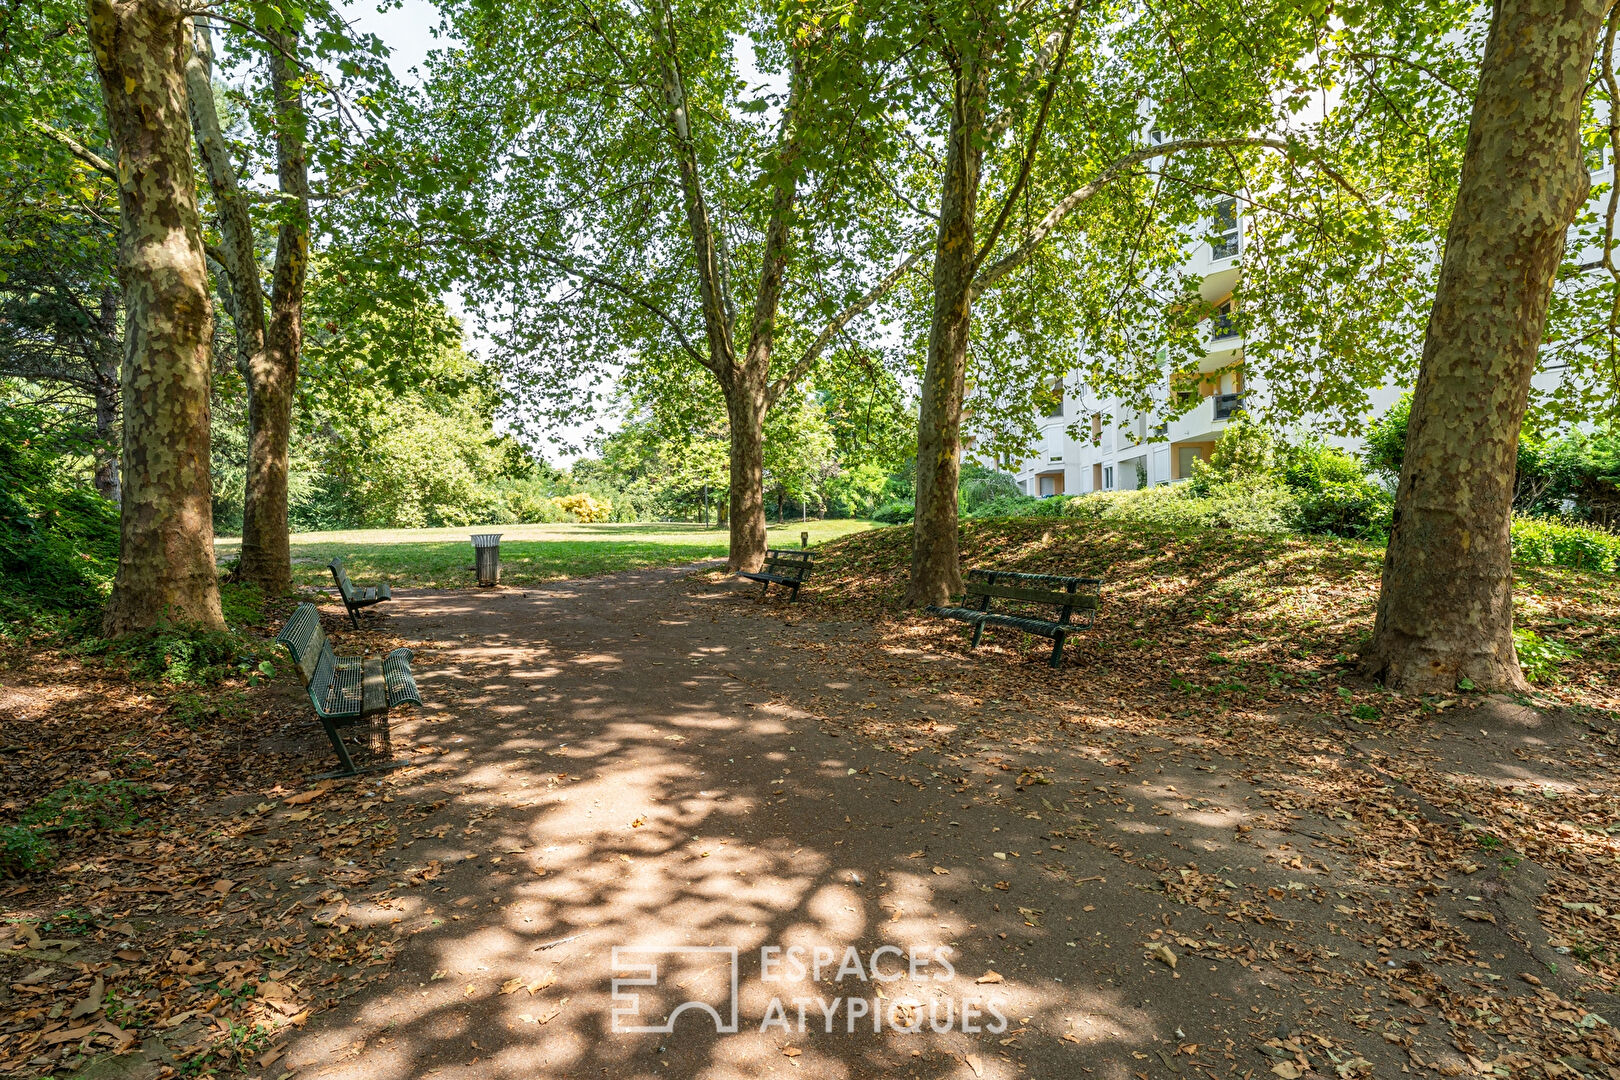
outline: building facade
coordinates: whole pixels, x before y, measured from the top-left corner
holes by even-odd
[[[1216,314],[1204,323],[1205,358],[1200,362],[1198,381],[1171,386],[1167,374],[1158,402],[1174,392],[1189,409],[1158,428],[1154,415],[1139,413],[1116,399],[1098,395],[1075,375],[1064,380],[1060,401],[1041,422],[1039,438],[1029,457],[1012,464],[1001,462],[1027,495],[1043,496],[1136,488],[1178,482],[1191,478],[1194,460],[1207,459],[1236,412],[1264,401],[1265,383],[1244,373],[1243,342],[1230,317],[1232,295],[1238,281],[1244,243],[1244,222],[1238,202],[1227,197],[1212,205],[1208,239],[1190,246],[1184,269],[1201,281],[1200,297],[1216,307]],[[1614,182],[1614,156],[1605,151],[1591,159],[1592,210],[1601,213],[1608,200],[1607,190]],[[1368,394],[1369,418],[1380,415],[1399,398],[1405,387],[1389,382]],[[1360,437],[1327,437],[1323,441],[1354,454],[1364,449]],[[1555,371],[1538,372],[1535,383],[1543,388],[1560,377]],[[1598,252],[1583,252],[1584,262],[1598,258]],[[1301,417],[1301,427],[1310,428],[1310,417]]]
[[[1235,200],[1227,198],[1213,204],[1208,240],[1191,246],[1184,269],[1201,281],[1200,296],[1217,310],[1204,324],[1205,357],[1198,366],[1198,379],[1171,386],[1168,376],[1155,399],[1161,402],[1173,392],[1187,409],[1161,426],[1153,414],[1137,412],[1114,398],[1101,396],[1074,376],[1064,380],[1062,399],[1041,422],[1039,439],[1033,453],[1010,470],[1024,493],[1040,496],[1138,488],[1182,481],[1192,476],[1194,460],[1207,460],[1228,424],[1247,405],[1253,407],[1264,394],[1264,385],[1247,377],[1243,367],[1243,341],[1230,317],[1232,295],[1238,281],[1244,234],[1243,218]],[[1400,388],[1390,384],[1369,395],[1374,415],[1399,398]],[[1326,440],[1352,452],[1359,450],[1358,439],[1338,438]],[[1077,434],[1072,438],[1068,430],[1078,421]]]

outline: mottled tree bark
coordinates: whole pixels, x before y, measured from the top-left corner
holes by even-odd
[[[216,254],[225,279],[221,290],[234,325],[238,368],[245,376],[255,358],[264,351],[264,298],[260,284],[251,217],[246,198],[238,183],[235,165],[218,118],[212,82],[213,54],[210,31],[204,17],[194,19],[193,50],[186,67],[189,113],[199,157],[212,192],[221,244]]]
[[[763,425],[766,407],[762,391],[740,389],[726,393],[730,438],[730,492],[728,512],[729,540],[728,569],[755,571],[762,565],[767,545],[767,534],[762,476],[763,466]]]
[[[1512,640],[1512,574],[1509,536],[1517,444],[1566,230],[1587,197],[1588,179],[1579,138],[1583,100],[1605,9],[1602,0],[1499,0],[1494,9],[1469,130],[1463,170],[1426,338],[1397,495],[1394,527],[1386,556],[1374,636],[1363,657],[1364,669],[1392,687],[1412,692],[1449,692],[1464,678],[1481,689],[1521,689],[1525,686]]]
[[[98,315],[100,328],[94,373],[94,398],[96,445],[93,483],[98,493],[110,502],[120,503],[122,496],[119,472],[120,437],[116,427],[119,403],[119,371],[121,356],[112,344],[119,340],[117,326],[119,302],[118,290],[109,284],[103,288]]]
[[[960,467],[960,432],[975,272],[976,214],[982,167],[986,101],[985,70],[976,57],[962,59],[956,73],[933,273],[934,307],[920,405],[913,552],[905,605],[914,606],[943,603],[963,588],[959,560],[957,491]]]
[[[298,85],[298,72],[288,58],[297,44],[295,35],[271,34],[272,47],[267,56],[275,105],[280,218],[271,288],[270,316],[262,354],[249,364],[248,452],[240,574],[245,580],[258,584],[268,595],[282,594],[291,589],[289,518],[289,454],[292,402],[301,357],[304,295],[309,253],[309,195],[306,138],[307,119]]]
[[[228,280],[240,367],[248,387],[248,438],[240,576],[273,596],[291,589],[288,488],[291,410],[301,351],[303,303],[309,248],[309,232],[306,115],[297,83],[298,72],[289,58],[298,44],[295,35],[270,33],[267,58],[275,109],[279,188],[282,195],[268,319],[247,202],[237,183],[235,169],[217,117],[211,79],[212,51],[207,26],[199,17],[194,54],[187,70],[193,128],[218,211],[221,240],[220,260]]]
[[[120,378],[123,412],[121,531],[119,565],[103,628],[113,636],[149,627],[163,620],[223,628],[214,559],[209,454],[211,308],[189,148],[184,67],[190,52],[190,26],[175,0],[88,0],[88,37],[102,87],[112,144],[116,148],[121,210],[119,266],[126,311],[125,349]]]

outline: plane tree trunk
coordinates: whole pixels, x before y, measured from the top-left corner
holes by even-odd
[[[307,119],[297,82],[298,73],[289,57],[297,47],[296,35],[270,32],[267,55],[274,106],[279,189],[277,236],[268,318],[247,201],[239,185],[213,100],[211,43],[204,17],[198,17],[194,52],[187,69],[192,124],[199,153],[215,197],[221,240],[219,264],[224,269],[238,349],[238,363],[248,387],[246,472],[239,576],[275,596],[291,589],[288,485],[292,403],[301,352],[303,304],[309,252],[309,195],[306,137]]]
[[[103,288],[98,315],[100,326],[95,357],[93,398],[94,404],[96,443],[93,483],[98,493],[112,503],[120,503],[122,496],[119,472],[120,438],[117,428],[119,401],[119,382],[120,355],[114,344],[118,341],[119,291],[109,284]]]
[[[1393,688],[1414,692],[1447,692],[1464,680],[1481,689],[1524,689],[1513,641],[1510,528],[1517,445],[1565,234],[1589,192],[1580,136],[1583,101],[1605,8],[1601,0],[1500,0],[1494,10],[1469,129],[1463,168],[1415,392],[1373,637],[1362,658],[1364,669]]]
[[[248,453],[240,575],[273,596],[290,591],[289,458],[292,403],[301,357],[304,295],[309,255],[309,194],[306,135],[307,122],[296,70],[288,57],[298,45],[294,34],[274,33],[268,59],[275,105],[280,219],[272,278],[270,312],[262,354],[249,366]]]
[[[755,571],[763,564],[767,543],[763,485],[763,426],[766,404],[761,388],[739,387],[726,393],[730,438],[729,548],[728,569]]]
[[[934,307],[920,405],[913,552],[905,605],[915,607],[944,603],[963,588],[959,560],[957,491],[960,467],[960,430],[974,283],[977,204],[982,172],[986,100],[985,70],[970,58],[958,67],[951,115],[933,274]]]
[[[123,415],[120,557],[103,629],[111,637],[166,621],[223,628],[214,558],[209,455],[211,305],[193,179],[184,70],[191,46],[190,23],[175,0],[87,0],[88,37],[102,89],[112,145],[116,148],[121,214],[119,269],[126,311],[124,354],[120,374]]]

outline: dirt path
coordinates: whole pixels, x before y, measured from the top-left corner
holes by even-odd
[[[427,709],[394,719],[395,744],[442,752],[433,765],[396,775],[381,788],[398,804],[439,805],[404,828],[386,893],[347,897],[342,926],[392,929],[402,942],[395,965],[297,1033],[269,1075],[380,1080],[434,1077],[874,1077],[1387,1076],[1429,1063],[1454,1076],[1472,1066],[1421,994],[1391,984],[1391,971],[1440,979],[1515,979],[1532,959],[1497,927],[1439,967],[1355,922],[1379,905],[1379,882],[1361,881],[1341,859],[1335,823],[1316,817],[1285,822],[1237,773],[1237,762],[1192,746],[1142,740],[1127,757],[1082,746],[997,746],[974,734],[976,719],[933,692],[949,675],[901,686],[829,664],[814,643],[849,642],[862,627],[804,621],[728,586],[704,585],[684,570],[636,573],[523,590],[403,595],[389,606],[387,633],[431,643],[416,663]],[[996,757],[896,751],[855,736],[849,719],[877,707],[908,714]],[[668,1033],[615,1030],[660,1023],[685,1000],[708,1004],[729,1028],[733,948],[736,952],[737,1032],[720,1034],[711,1014],[687,1008]],[[612,986],[650,962],[659,968],[656,986]],[[822,978],[795,981],[794,946]],[[1470,899],[1439,890],[1435,906]]]

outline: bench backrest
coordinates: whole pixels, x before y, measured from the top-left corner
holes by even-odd
[[[335,657],[329,641],[321,627],[318,611],[312,603],[299,604],[275,640],[286,648],[303,682],[314,698],[317,686],[323,690],[331,684],[335,665]]]
[[[768,549],[764,565],[765,570],[785,576],[791,575],[801,580],[813,567],[813,553],[807,550],[797,549]]]
[[[341,557],[334,557],[329,564],[329,568],[335,580],[340,593],[346,604],[350,603],[354,598],[354,590],[344,568]]]
[[[1088,619],[1100,606],[1101,579],[975,569],[969,571],[964,586],[967,602],[978,601],[977,606],[980,611],[989,611],[993,600],[1000,599],[1053,606],[1062,610],[1058,622],[1069,623],[1075,610],[1088,612]]]

